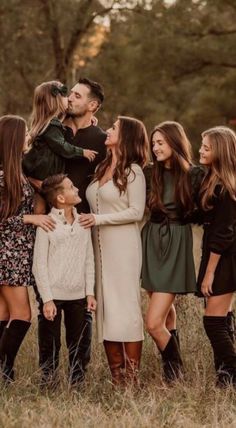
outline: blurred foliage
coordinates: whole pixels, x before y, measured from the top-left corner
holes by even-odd
[[[156,124],[167,119],[180,121],[186,128],[195,146],[199,146],[200,132],[208,127],[220,124],[231,124],[236,115],[236,1],[195,1],[185,0],[177,1],[167,7],[164,1],[158,0],[152,0],[150,9],[146,9],[143,13],[126,13],[126,20],[112,19],[110,34],[97,57],[87,64],[86,72],[96,79],[102,80],[105,86],[107,102],[104,107],[104,120],[110,123],[118,113],[136,116],[145,121],[149,130]]]
[[[168,2],[163,0],[111,1],[79,0],[1,0],[0,12],[1,62],[0,77],[1,113],[19,113],[25,115],[29,113],[33,89],[36,84],[56,77],[70,84],[80,75],[87,75],[103,84],[106,92],[106,101],[99,117],[100,124],[108,127],[118,114],[132,115],[144,120],[149,130],[160,121],[168,119],[180,121],[186,128],[195,145],[198,145],[200,132],[205,128],[219,124],[234,125],[236,114],[236,0],[179,0]],[[101,46],[91,55],[91,49],[101,32],[101,28],[105,29]]]

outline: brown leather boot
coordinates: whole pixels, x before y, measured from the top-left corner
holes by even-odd
[[[108,341],[104,340],[104,346],[107,357],[112,378],[112,382],[114,386],[122,385],[123,381],[123,375],[122,370],[124,367],[125,363],[124,359],[123,344],[122,342],[118,342]]]
[[[141,357],[142,347],[142,341],[137,341],[139,342],[126,342],[124,343],[125,353],[125,382],[127,386],[138,386],[139,384],[139,370]]]

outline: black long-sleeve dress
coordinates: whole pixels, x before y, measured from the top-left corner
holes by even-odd
[[[220,259],[216,268],[214,278],[212,289],[213,289],[213,295],[222,295],[236,291],[236,201],[232,199],[227,191],[223,190],[221,186],[217,184],[215,191],[215,195],[212,200],[212,209],[206,211],[202,211],[204,232],[202,246],[202,255],[197,284],[197,295],[202,298],[201,285],[204,277],[211,252],[221,255]]]

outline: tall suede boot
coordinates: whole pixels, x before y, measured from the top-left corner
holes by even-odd
[[[134,385],[138,386],[139,384],[139,371],[142,349],[142,341],[139,341],[135,342],[125,342],[124,344],[125,358],[125,368],[124,379],[127,386],[134,386]]]
[[[236,386],[236,353],[231,339],[229,333],[227,325],[227,321],[226,316],[203,316],[203,322],[206,333],[210,341],[213,350],[214,356],[215,361],[217,361],[217,386],[226,386],[232,383]]]
[[[114,386],[119,386],[123,384],[123,369],[125,365],[124,352],[123,348],[123,344],[122,342],[118,342],[108,341],[104,340],[104,346],[107,357],[112,378],[112,382]]]
[[[23,340],[31,324],[30,322],[22,320],[12,320],[9,325],[9,326],[4,329],[0,342],[0,356],[1,366],[3,378],[6,382],[10,382],[14,381],[14,361]]]
[[[166,348],[162,351],[161,352],[163,363],[164,376],[165,380],[169,383],[175,381],[183,375],[183,364],[179,348],[178,343],[175,336],[171,334],[171,336],[168,343],[167,342]]]

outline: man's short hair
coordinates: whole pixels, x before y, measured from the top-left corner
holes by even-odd
[[[87,78],[80,78],[78,82],[80,84],[82,84],[88,87],[90,91],[91,97],[97,100],[99,104],[102,104],[104,100],[104,92],[102,86],[98,83]]]
[[[62,184],[64,180],[67,176],[66,174],[58,174],[47,177],[42,183],[41,189],[41,193],[46,200],[46,201],[50,206],[54,206],[55,204],[57,195],[63,190],[63,186]]]

